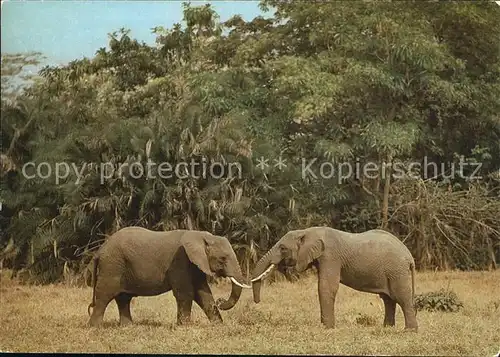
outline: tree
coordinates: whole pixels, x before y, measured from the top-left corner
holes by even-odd
[[[9,156],[16,165],[2,191],[6,209],[4,246],[11,237],[18,256],[40,282],[57,281],[65,268],[83,272],[90,254],[112,233],[123,226],[138,225],[153,229],[201,229],[228,236],[247,273],[254,261],[288,230],[323,224],[354,232],[379,227],[396,232],[411,249],[421,269],[437,267],[484,268],[497,263],[500,225],[499,180],[494,174],[500,168],[499,141],[499,43],[498,5],[485,3],[315,3],[264,1],[261,5],[276,8],[272,18],[257,17],[247,22],[237,15],[222,24],[211,6],[184,7],[184,24],[175,24],[170,30],[156,26],[157,46],[152,47],[131,38],[126,28],[109,35],[109,49],[99,49],[93,58],[76,60],[62,67],[44,67],[40,78],[15,99],[30,109],[19,123],[34,119]],[[467,165],[462,176],[441,172],[426,174],[425,169],[413,173],[408,165],[430,160],[438,165],[456,163],[463,157],[482,164],[482,180],[469,179],[474,167]],[[59,179],[28,178],[19,174],[19,167],[29,161],[67,170]],[[161,175],[160,163],[193,171],[189,175]],[[225,163],[213,176],[201,174],[213,163]],[[15,131],[2,131],[2,139],[11,142]],[[456,21],[468,32],[456,33]],[[262,156],[269,166],[256,164]],[[457,207],[469,204],[467,209],[457,212]]]

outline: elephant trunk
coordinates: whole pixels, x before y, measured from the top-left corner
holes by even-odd
[[[232,280],[232,288],[230,297],[226,300],[220,300],[219,303],[219,308],[222,310],[228,310],[234,307],[238,301],[241,295],[242,289],[242,287],[238,285]]]
[[[254,282],[252,282],[253,295],[255,304],[260,302],[260,293],[262,284],[262,280],[258,280]]]
[[[267,252],[259,261],[253,271],[252,276],[252,285],[254,301],[256,303],[260,303],[260,292],[262,283],[262,279],[272,271],[275,266],[272,262],[277,260],[277,256],[279,252],[276,245]]]
[[[250,288],[247,284],[243,283],[244,281],[243,276],[240,269],[238,263],[235,274],[228,275],[232,283],[232,288],[230,297],[226,300],[220,298],[218,302],[218,307],[222,310],[228,310],[234,307],[239,300],[242,292],[243,287]]]

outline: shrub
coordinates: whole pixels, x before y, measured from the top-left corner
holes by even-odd
[[[376,325],[377,322],[375,318],[372,316],[365,314],[361,314],[360,312],[359,316],[356,317],[356,324],[363,326],[372,326]]]
[[[463,303],[459,299],[455,292],[442,289],[438,291],[430,292],[423,294],[418,294],[415,298],[415,307],[417,311],[421,310],[432,311],[453,312],[457,312],[463,308]]]

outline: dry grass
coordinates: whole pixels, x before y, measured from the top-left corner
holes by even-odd
[[[117,308],[114,302],[109,305],[104,319],[105,325],[102,329],[87,328],[87,306],[91,298],[91,289],[59,286],[22,286],[5,279],[5,271],[0,286],[0,351],[29,352],[196,353],[225,354],[331,354],[384,355],[458,355],[493,356],[500,348],[500,334],[497,329],[500,318],[500,272],[473,272],[419,273],[417,277],[418,293],[447,288],[453,289],[464,303],[464,309],[457,313],[418,312],[420,328],[418,334],[403,332],[404,320],[398,306],[396,328],[382,328],[383,304],[376,295],[360,293],[341,285],[336,304],[336,330],[326,330],[320,325],[316,283],[316,276],[310,276],[295,284],[280,282],[263,287],[261,304],[253,304],[251,290],[245,290],[237,306],[230,311],[222,312],[224,321],[223,325],[211,325],[197,305],[193,307],[193,325],[184,327],[175,326],[176,306],[171,292],[160,296],[136,298],[132,304],[132,315],[136,325],[119,328]],[[215,297],[228,296],[230,289],[229,284],[221,284],[213,287]]]

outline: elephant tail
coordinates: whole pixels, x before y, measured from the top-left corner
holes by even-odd
[[[415,268],[415,264],[413,260],[410,265],[411,272],[412,288],[412,304],[415,305],[415,272],[416,274]],[[415,312],[416,314],[416,310],[415,308]]]
[[[91,315],[90,310],[91,308],[95,307],[96,296],[95,287],[96,289],[97,277],[97,270],[99,261],[99,257],[100,256],[96,255],[93,260],[93,264],[92,283],[93,292],[92,301],[88,307],[88,312],[89,316]]]

